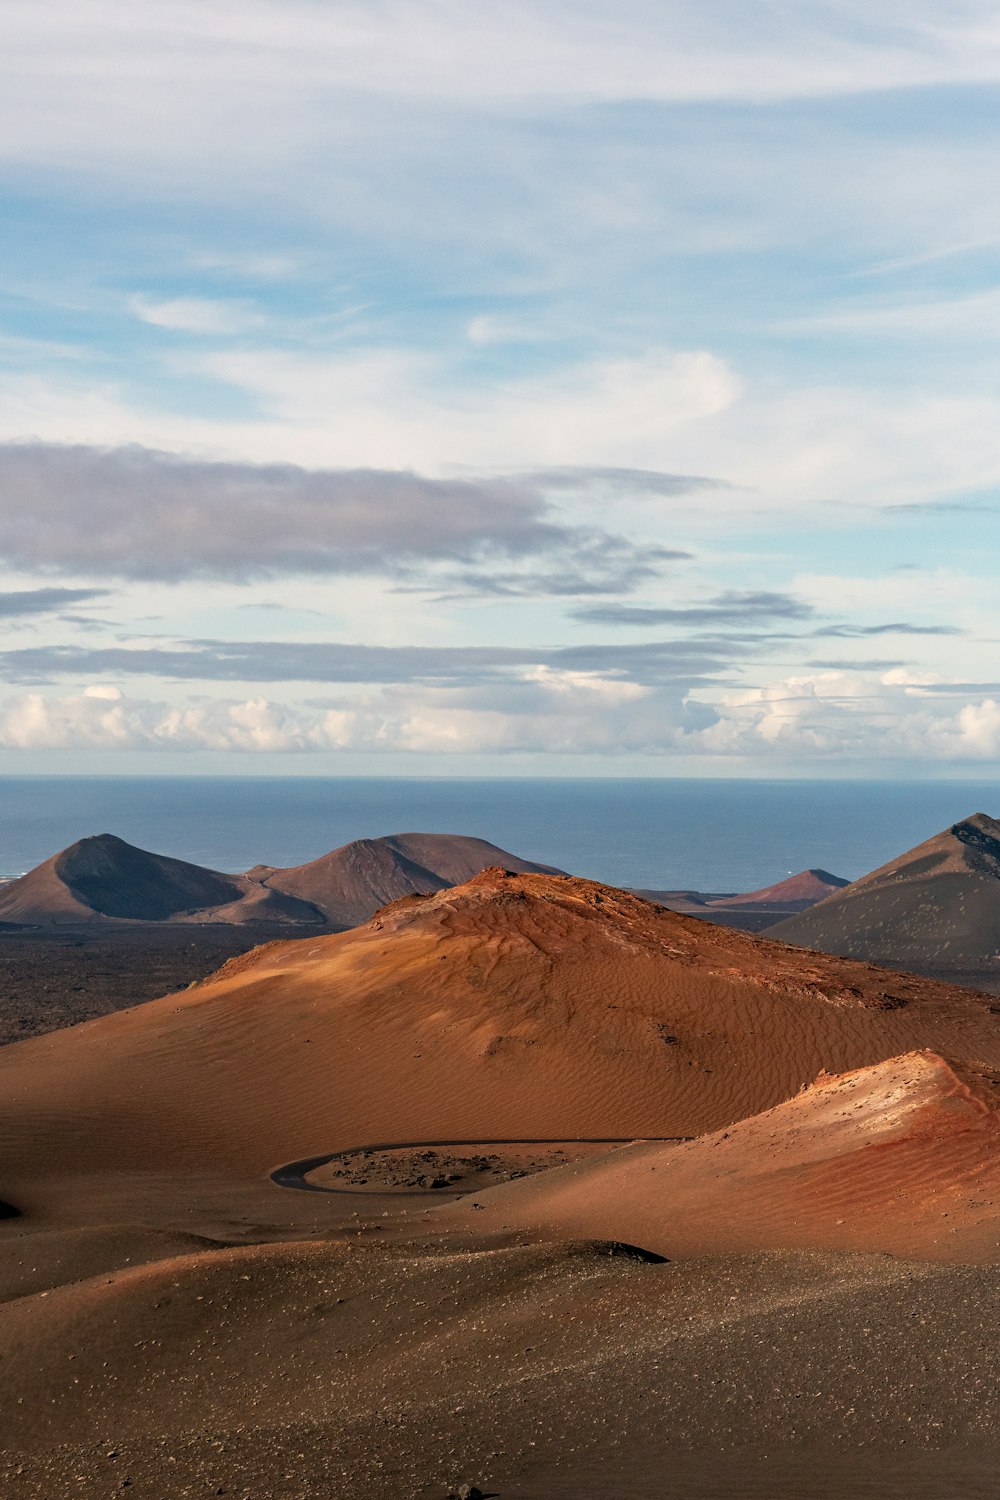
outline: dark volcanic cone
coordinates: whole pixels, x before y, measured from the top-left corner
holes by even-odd
[[[490,865],[501,864],[510,870],[561,873],[512,855],[483,840],[453,835],[406,834],[352,842],[305,865],[284,869],[260,865],[243,875],[227,874],[137,848],[112,835],[104,834],[78,841],[0,891],[0,922],[42,925],[112,922],[290,923],[345,928],[367,920],[382,906],[405,895],[436,891],[463,882]]]
[[[816,907],[768,929],[768,936],[802,947],[922,970],[967,972],[1000,971],[1000,822],[979,812],[856,881]]]
[[[354,841],[302,866],[282,869],[261,866],[249,872],[272,888],[306,901],[320,909],[332,925],[352,926],[368,920],[381,906],[412,893],[427,894],[466,882],[490,866],[500,866],[517,873],[563,874],[558,869],[522,859],[482,839],[456,835],[409,833]]]
[[[103,834],[78,841],[6,887],[0,895],[0,921],[70,924],[99,920],[167,921],[197,910],[231,903],[246,893],[238,878],[136,848],[111,834]]]

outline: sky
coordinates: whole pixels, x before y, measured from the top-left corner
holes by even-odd
[[[362,0],[4,0],[0,35],[0,772],[451,775],[984,776],[1000,761],[1000,193],[1000,14],[977,0]]]

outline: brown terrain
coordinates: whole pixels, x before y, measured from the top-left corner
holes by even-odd
[[[985,995],[709,925],[591,882],[490,868],[457,888],[397,900],[356,930],[269,942],[195,987],[0,1051],[0,1198],[18,1214],[0,1223],[0,1495],[33,1500],[129,1494],[139,1497],[445,1496],[465,1482],[509,1500],[612,1500],[635,1491],[671,1496],[991,1495],[1000,1472],[1000,1371],[995,1076],[1000,1070],[1000,1018]]]
[[[828,897],[822,904],[768,928],[768,935],[789,943],[947,978],[1000,994],[1000,822],[978,812]]]
[[[203,924],[196,927],[178,924],[90,923],[79,926],[0,927],[0,1046],[158,998],[204,978],[228,960],[288,929],[266,925]]]
[[[769,886],[747,893],[714,893],[689,890],[679,891],[637,890],[636,894],[672,910],[743,930],[759,932],[786,918],[794,916],[818,904],[848,885],[847,881],[820,869],[808,869]]]

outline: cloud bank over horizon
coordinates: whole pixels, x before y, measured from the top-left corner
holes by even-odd
[[[154,0],[126,11],[110,0],[10,0],[0,66],[0,183],[7,227],[0,266],[0,766],[19,771],[81,753],[88,768],[309,763],[325,770],[503,767],[561,773],[727,769],[760,776],[887,766],[913,776],[1000,760],[995,582],[1000,524],[1000,410],[990,335],[1000,329],[1000,126],[991,99],[1000,75],[1000,23],[986,0],[890,0],[875,13],[851,0],[808,0],[791,10],[756,0],[505,1],[355,0]]]
[[[232,752],[258,756],[345,753],[372,758],[401,752],[419,756],[518,755],[738,757],[751,763],[770,761],[776,749],[805,759],[820,770],[850,754],[859,765],[920,755],[927,760],[979,766],[1000,756],[1000,684],[991,684],[991,695],[955,709],[895,670],[874,677],[830,671],[725,696],[712,712],[675,693],[593,673],[539,669],[485,689],[423,686],[375,690],[362,698],[291,704],[262,695],[178,703],[137,698],[112,685],[91,685],[79,693],[45,695],[36,692],[9,697],[0,709],[0,748],[17,751],[87,751]]]

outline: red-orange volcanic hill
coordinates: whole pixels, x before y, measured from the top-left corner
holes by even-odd
[[[427,894],[469,881],[487,867],[501,865],[512,872],[530,872],[560,875],[564,872],[523,859],[486,841],[468,836],[410,833],[354,841],[304,865],[290,868],[258,867],[248,874],[263,881],[268,889],[314,905],[335,925],[353,925],[367,921],[378,907],[412,893]]]
[[[728,894],[691,891],[639,890],[635,893],[675,911],[704,917],[719,924],[759,932],[819,904],[846,886],[846,881],[821,869],[807,869],[769,886],[745,893]]]
[[[785,1100],[823,1069],[840,1072],[924,1046],[1000,1069],[1000,1025],[985,997],[847,961],[810,954],[672,914],[627,894],[581,880],[490,870],[459,888],[390,905],[372,923],[344,934],[273,943],[229,964],[212,980],[184,993],[0,1051],[0,1148],[7,1166],[0,1188],[35,1197],[50,1174],[211,1169],[255,1174],[288,1158],[374,1141],[435,1139],[677,1136],[717,1129]]]
[[[810,907],[819,903],[847,885],[847,881],[820,869],[807,869],[764,888],[726,898],[724,904],[735,906],[742,905],[760,905],[765,906],[780,905]]]

